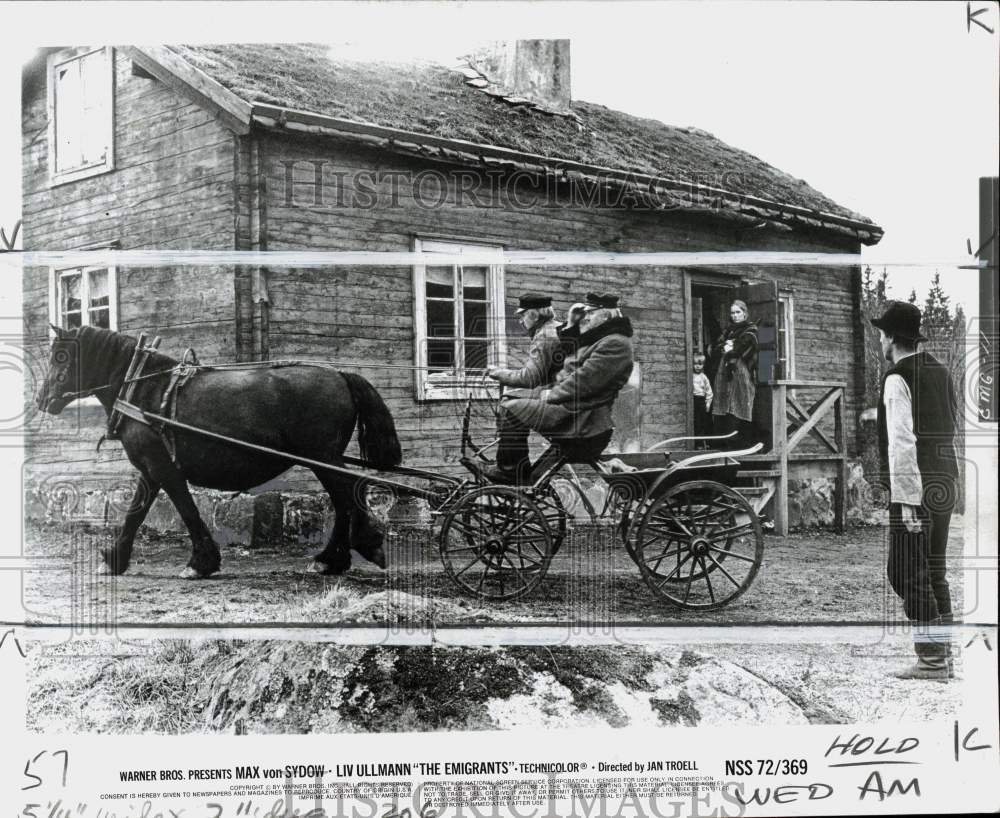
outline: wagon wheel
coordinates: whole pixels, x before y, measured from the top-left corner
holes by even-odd
[[[566,536],[568,515],[563,502],[556,488],[549,484],[539,490],[530,492],[529,496],[538,506],[545,518],[552,541],[552,551],[553,557],[559,550]]]
[[[759,520],[754,510],[743,496],[725,485],[711,481],[692,481],[672,487],[646,508],[632,543],[635,560],[647,584],[656,596],[679,607],[703,610],[719,609],[744,593],[754,580],[763,558],[763,536]]]
[[[464,592],[478,598],[501,601],[517,599],[527,594],[539,585],[547,572],[553,553],[553,542],[546,515],[535,501],[516,488],[497,485],[490,485],[473,490],[460,499],[445,516],[439,536],[439,547],[445,570]]]
[[[707,562],[704,568],[698,567],[693,572],[687,571],[678,572],[674,570],[676,561],[672,563],[668,560],[657,560],[646,566],[655,579],[673,583],[684,583],[699,579],[716,570],[717,565],[725,561],[737,536],[726,537],[725,542],[720,544],[721,552],[715,552],[715,560]],[[633,561],[640,566],[640,556],[636,553],[635,545],[638,535],[639,524],[631,525],[629,520],[623,517],[621,528],[621,532],[626,550]],[[631,519],[641,522],[652,503],[648,502],[624,510],[625,515],[631,514]]]

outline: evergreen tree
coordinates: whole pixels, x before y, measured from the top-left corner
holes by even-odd
[[[953,318],[950,305],[950,297],[942,290],[940,282],[940,274],[936,270],[923,309],[923,325],[928,336],[944,334],[950,338],[953,334]]]

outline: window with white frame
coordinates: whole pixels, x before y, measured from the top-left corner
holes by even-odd
[[[48,56],[48,119],[49,169],[50,183],[59,184],[113,170],[113,51],[111,47],[89,47],[61,51]]]
[[[115,267],[91,266],[62,269],[51,269],[50,274],[50,323],[64,329],[73,329],[83,326],[90,326],[116,330],[118,325],[117,306],[117,280]]]
[[[503,267],[501,263],[490,263],[489,255],[499,256],[499,247],[452,241],[415,239],[414,250],[427,253],[474,254],[478,257],[465,264],[456,259],[442,260],[441,264],[417,265],[414,269],[414,297],[416,392],[418,399],[456,399],[481,390],[483,373],[488,365],[497,365],[504,361],[506,354]]]
[[[794,332],[794,303],[792,294],[787,292],[779,292],[777,332],[777,353],[783,379],[793,379],[795,375]]]

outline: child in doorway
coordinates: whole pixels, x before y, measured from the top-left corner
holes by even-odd
[[[694,434],[699,437],[712,435],[712,422],[710,412],[713,396],[710,380],[704,372],[705,362],[705,356],[701,354],[695,354],[692,365],[693,371],[692,383],[694,411]],[[709,448],[709,442],[696,442],[696,448]]]

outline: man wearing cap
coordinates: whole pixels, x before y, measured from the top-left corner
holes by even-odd
[[[948,369],[928,353],[917,349],[919,342],[928,340],[920,333],[921,311],[913,304],[891,301],[882,316],[870,322],[879,329],[883,355],[892,365],[883,381],[878,410],[878,438],[883,477],[890,492],[890,539],[887,572],[890,584],[901,599],[908,619],[927,625],[950,624],[953,620],[945,560],[950,520],[957,496],[958,462],[954,437],[959,414],[954,390]],[[916,634],[914,646],[917,657],[916,664],[894,673],[897,678],[947,680],[952,674],[950,644],[926,630]]]
[[[518,476],[525,477],[530,467],[528,444],[529,429],[506,410],[507,398],[531,397],[538,388],[550,384],[563,359],[560,340],[550,297],[536,292],[527,292],[519,297],[519,306],[516,313],[531,340],[526,364],[518,370],[490,366],[485,374],[505,387],[505,399],[498,416],[498,428],[500,439],[497,458],[497,473],[490,475],[504,482],[514,482]]]
[[[552,388],[543,391],[539,397],[517,397],[505,402],[506,411],[519,422],[553,440],[568,439],[589,441],[598,452],[608,444],[613,427],[611,408],[620,390],[627,382],[633,368],[634,354],[632,340],[633,331],[629,319],[621,314],[618,295],[592,292],[587,295],[576,341],[576,351],[568,357],[557,373]],[[491,475],[501,480],[510,479],[510,474]],[[523,472],[513,477],[522,481],[528,478]]]

